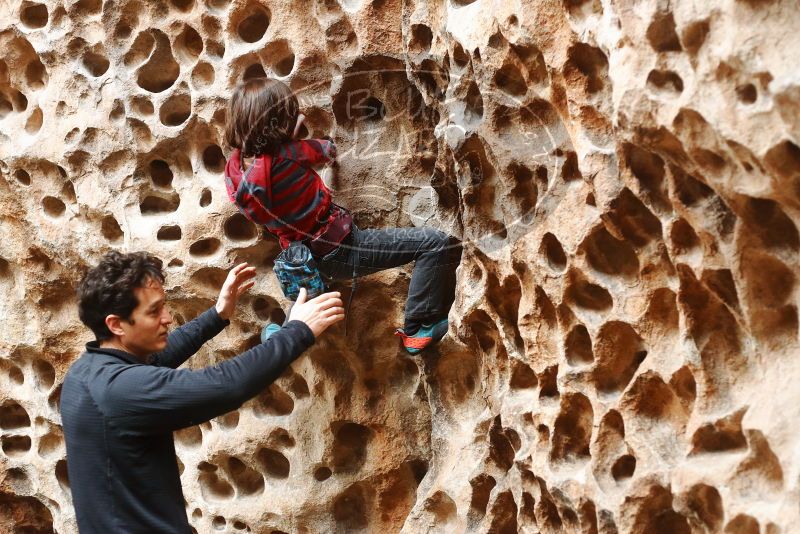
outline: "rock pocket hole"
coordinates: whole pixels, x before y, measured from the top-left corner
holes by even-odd
[[[243,496],[258,495],[264,491],[264,481],[263,476],[245,464],[237,458],[233,457],[228,459],[227,468],[233,483],[237,490],[238,496]]]
[[[233,241],[246,242],[258,237],[258,230],[255,224],[250,221],[241,213],[237,213],[226,220],[224,224],[224,232],[227,238]]]
[[[58,218],[62,216],[65,212],[66,206],[63,201],[55,197],[49,196],[45,196],[42,201],[42,207],[45,213],[49,216],[53,218]]]
[[[175,49],[178,56],[187,61],[194,61],[199,57],[203,50],[204,46],[202,38],[198,32],[193,27],[186,25],[178,37],[175,45]]]
[[[105,74],[109,68],[110,64],[109,60],[102,54],[92,51],[87,51],[83,56],[82,63],[88,74],[93,77],[99,77]]]
[[[564,349],[567,360],[570,365],[575,366],[590,364],[594,361],[591,338],[586,327],[580,324],[572,328],[565,341]]]
[[[528,87],[523,75],[519,68],[513,64],[505,64],[497,71],[494,77],[494,81],[497,87],[509,94],[518,97],[524,96],[527,92]]]
[[[18,385],[22,385],[24,382],[24,375],[21,369],[17,365],[10,364],[8,372],[8,376],[12,383]]]
[[[760,530],[758,521],[754,518],[745,514],[738,514],[730,521],[727,524],[724,531],[725,534],[759,534]]]
[[[242,40],[247,43],[254,43],[259,41],[265,34],[270,22],[270,14],[266,9],[253,5],[248,9],[249,13],[237,26],[237,33]]]
[[[662,234],[661,222],[628,188],[624,188],[619,197],[611,201],[611,210],[608,217],[620,230],[625,238],[638,247],[644,246],[653,239],[661,238]]]
[[[264,470],[266,474],[272,478],[283,479],[289,478],[290,470],[290,463],[286,456],[276,450],[268,448],[262,448],[257,453],[255,457]]]
[[[0,93],[0,119],[4,118],[12,112],[13,112],[13,104],[6,97],[1,91]]]
[[[218,477],[216,473],[212,471],[210,472],[201,472],[198,480],[200,485],[201,493],[204,499],[211,502],[227,501],[233,498],[235,493],[233,487],[226,481]],[[217,466],[211,466],[215,471]]]
[[[213,84],[215,79],[215,72],[213,66],[206,62],[201,62],[193,69],[191,77],[193,87],[199,89],[203,89]]]
[[[626,454],[617,459],[612,466],[611,471],[613,479],[619,482],[631,478],[635,472],[636,464],[636,458],[630,454]]]
[[[282,77],[288,76],[294,68],[295,60],[295,55],[286,40],[282,39],[271,43],[265,48],[264,55],[268,58],[269,65],[272,70],[277,76]]]
[[[137,84],[144,89],[153,93],[160,93],[172,86],[180,75],[180,67],[173,57],[169,41],[166,35],[157,30],[153,30],[149,39],[150,43],[149,50],[152,50],[153,42],[155,43],[155,51],[150,54],[147,46],[147,38],[141,45],[142,49],[135,56],[146,58],[149,54],[149,59],[139,70],[137,76]],[[139,36],[132,46],[136,47],[139,40]]]
[[[555,422],[553,431],[552,446],[550,453],[551,460],[561,461],[588,458],[590,454],[589,444],[591,439],[593,422],[593,410],[590,402],[587,397],[579,393],[570,393],[563,396],[561,403],[560,412]]]
[[[63,436],[58,433],[51,432],[39,438],[38,445],[38,453],[40,457],[45,458],[51,457],[58,452],[60,447],[63,442]]]
[[[672,71],[657,70],[653,70],[648,74],[647,81],[647,86],[652,92],[659,93],[659,92],[681,94],[684,88],[684,84],[680,76],[676,73]]]
[[[472,493],[470,501],[470,508],[468,515],[474,522],[478,522],[485,516],[492,489],[496,486],[496,480],[488,474],[483,473],[470,480],[470,484],[472,488]]]
[[[39,390],[46,392],[55,384],[55,370],[52,364],[51,364],[45,360],[39,359],[35,359],[32,366]]]
[[[2,451],[10,458],[23,456],[29,452],[31,448],[31,440],[29,436],[4,436],[2,439]]]
[[[560,396],[557,384],[558,370],[558,365],[548,367],[538,376],[540,387],[539,398],[552,398]]]
[[[12,112],[21,112],[26,110],[28,105],[28,101],[24,94],[17,90],[12,90],[10,94],[5,95],[0,91],[0,119]]]
[[[175,438],[181,446],[188,448],[197,448],[201,446],[203,437],[202,432],[199,426],[192,426],[175,432],[174,434]]]
[[[742,103],[747,104],[753,104],[756,100],[758,95],[756,87],[751,83],[741,85],[736,88],[737,97]]]
[[[595,228],[579,246],[579,250],[585,252],[588,263],[594,270],[605,274],[629,277],[635,277],[639,270],[639,262],[635,250],[627,242],[615,238],[602,225]]]
[[[293,69],[295,61],[295,57],[293,53],[278,61],[273,67],[273,69],[277,75],[281,77],[285,77],[289,75]]]
[[[161,106],[160,113],[160,119],[161,123],[167,126],[178,126],[184,123],[191,115],[191,97],[187,94],[178,94],[172,96]]]
[[[209,173],[222,173],[224,170],[226,161],[223,153],[220,147],[214,143],[204,149],[202,156],[203,165]]]
[[[673,224],[670,232],[670,236],[674,249],[677,254],[683,254],[688,253],[699,247],[700,241],[696,233],[689,223],[685,219],[680,218]]]
[[[465,118],[468,123],[473,124],[479,123],[483,119],[484,110],[483,99],[477,84],[473,80],[469,85],[465,99]]]
[[[31,178],[28,172],[22,169],[18,169],[14,174],[17,181],[26,186],[29,186],[31,183]]]
[[[709,453],[717,453],[744,449],[747,445],[746,439],[742,430],[741,422],[744,415],[744,409],[731,415],[711,423],[707,423],[702,425],[696,430],[691,439],[692,447],[690,454]]]
[[[41,89],[46,85],[47,77],[47,73],[45,68],[41,61],[37,58],[29,63],[28,64],[25,69],[25,78],[29,86],[34,89]]]
[[[528,365],[514,359],[512,366],[512,374],[509,385],[513,389],[526,389],[535,388],[538,384],[538,380],[534,371]]]
[[[653,18],[646,32],[646,36],[650,44],[655,51],[660,52],[681,51],[682,49],[676,31],[674,18],[672,12],[658,12]]]
[[[386,115],[386,108],[382,101],[372,95],[355,104],[350,111],[353,118],[369,122],[378,122],[384,119]]]
[[[598,390],[606,392],[622,391],[627,385],[644,359],[647,355],[647,351],[643,349],[643,340],[629,324],[619,321],[612,321],[603,325],[597,333],[595,348],[595,357],[597,361],[594,371],[594,377]]]
[[[429,52],[432,44],[433,36],[431,28],[423,24],[414,24],[411,28],[411,39],[409,43],[409,52],[413,54],[423,54]]]
[[[225,530],[226,526],[227,526],[227,522],[225,518],[221,516],[216,516],[212,521],[212,527],[216,530],[220,531]]]
[[[336,521],[337,525],[336,531],[347,532],[363,531],[368,525],[367,506],[362,484],[357,483],[350,486],[334,499],[332,507],[334,520]],[[454,516],[455,508],[455,504],[450,500],[453,505],[452,509]],[[443,519],[452,519],[449,515]],[[445,520],[438,523],[444,524]]]
[[[470,59],[469,55],[457,41],[454,44],[452,56],[453,61],[458,68],[462,68],[466,67]]]
[[[151,116],[154,112],[154,107],[152,102],[148,98],[140,96],[135,96],[131,101],[131,108],[134,112],[144,116]]]
[[[209,40],[206,49],[209,56],[220,59],[224,56],[225,50],[224,44],[214,40]]]
[[[212,194],[209,188],[204,188],[201,194],[199,204],[202,207],[206,207],[210,205],[212,200]]]
[[[254,409],[254,414],[260,417],[269,416],[281,416],[290,414],[294,408],[294,402],[291,397],[279,388],[276,384],[272,384],[269,388],[260,394],[256,399]]]
[[[746,202],[743,217],[765,247],[773,249],[785,249],[796,252],[800,247],[800,236],[796,227],[777,202],[767,199],[749,197]]]
[[[688,53],[693,56],[695,56],[705,41],[710,30],[709,20],[702,20],[689,23],[682,33],[682,40],[685,48]]]
[[[568,61],[565,67],[565,73],[568,79],[573,79],[574,76],[579,76],[585,84],[585,90],[589,93],[595,93],[603,89],[608,66],[608,59],[601,49],[589,45],[584,43],[578,43],[569,48],[568,53]]]
[[[155,47],[155,40],[153,36],[150,32],[140,32],[137,36],[133,43],[123,57],[123,62],[126,67],[131,68],[135,67],[143,63],[149,58]]]
[[[573,302],[578,306],[585,309],[595,311],[605,311],[610,309],[613,305],[613,300],[610,294],[605,288],[587,281],[586,280],[576,279],[568,286],[566,294],[567,299]]]
[[[168,189],[172,187],[173,174],[168,164],[162,160],[152,160],[149,165],[149,171],[151,179],[154,185],[161,188]]]
[[[218,417],[216,420],[221,427],[228,430],[236,428],[238,425],[240,416],[238,411],[233,411],[226,414]]]
[[[26,1],[23,2],[20,14],[20,21],[27,27],[33,29],[43,28],[48,23],[48,11],[45,5]]]
[[[170,0],[171,5],[180,11],[185,12],[191,11],[194,6],[195,0]]]
[[[221,242],[215,238],[207,238],[195,242],[190,247],[189,252],[191,256],[200,257],[206,257],[211,256],[219,250],[221,246]]]
[[[800,174],[800,147],[789,140],[782,140],[767,151],[764,161],[770,169],[785,178],[791,179]]]
[[[70,484],[68,475],[67,464],[65,459],[60,459],[56,464],[55,469],[55,473],[56,479],[59,485],[63,491],[69,493],[70,489]]]
[[[276,303],[270,299],[259,297],[253,301],[253,308],[254,312],[259,319],[263,321],[271,320],[277,324],[282,324],[283,320],[276,320],[279,311],[281,315],[283,315],[282,311]]]
[[[331,469],[325,466],[315,468],[313,476],[315,480],[319,481],[323,481],[328,479],[332,474]]]
[[[74,5],[75,14],[77,19],[99,14],[102,9],[103,0],[79,0]]]
[[[62,384],[58,384],[48,397],[48,404],[51,409],[56,413],[60,413],[60,400],[62,388]]]
[[[556,271],[561,272],[566,268],[567,260],[564,250],[561,244],[554,234],[548,232],[543,237],[540,247],[540,251],[545,257],[550,267]]]
[[[361,468],[366,460],[368,442],[371,438],[372,434],[371,430],[364,426],[353,422],[346,422],[339,427],[334,433],[334,440],[331,463],[332,467],[335,472],[352,472]]]
[[[246,68],[242,76],[242,80],[246,81],[257,78],[262,78],[267,77],[266,73],[263,67],[260,63],[254,63]]]
[[[146,197],[140,204],[140,211],[142,215],[157,215],[176,212],[180,204],[180,197],[176,192],[166,198],[152,195]]]
[[[163,226],[158,230],[157,235],[157,240],[162,241],[176,241],[181,239],[182,235],[182,231],[179,225],[170,225],[168,226]]]

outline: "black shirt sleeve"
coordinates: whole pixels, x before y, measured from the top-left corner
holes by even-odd
[[[158,433],[175,430],[197,424],[237,408],[272,382],[300,355],[315,342],[314,335],[306,324],[299,321],[291,321],[266,341],[232,359],[199,370],[173,369],[148,365],[121,365],[99,384],[93,395],[103,413],[117,426],[136,433]]]
[[[214,306],[193,320],[174,330],[169,334],[166,348],[161,352],[151,356],[150,361],[154,366],[177,368],[200,349],[203,344],[218,334],[226,326],[230,323],[219,316]]]

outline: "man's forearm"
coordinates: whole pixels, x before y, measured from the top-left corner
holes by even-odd
[[[315,338],[309,327],[301,321],[293,320],[285,324],[279,331],[272,335],[266,343],[260,344],[235,358],[219,364],[220,367],[229,366],[228,372],[235,372],[237,376],[231,381],[236,385],[233,393],[243,402],[254,396],[281,375],[297,357],[314,344]]]
[[[145,433],[171,431],[200,423],[237,408],[244,402],[256,395],[283,373],[292,362],[314,343],[314,335],[307,325],[299,321],[290,321],[286,326],[271,336],[267,342],[213,366],[197,370],[160,368],[152,366],[134,366],[117,376],[107,389],[101,410],[122,427]]]
[[[204,343],[215,336],[230,323],[221,317],[213,306],[193,320],[174,330],[169,334],[167,346],[165,350],[152,356],[151,363],[163,367],[177,368],[200,349]]]

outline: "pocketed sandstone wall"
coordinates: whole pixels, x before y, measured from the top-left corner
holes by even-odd
[[[281,320],[285,303],[269,270],[278,244],[241,218],[227,200],[221,175],[227,150],[221,140],[226,100],[238,80],[264,74],[279,77],[299,93],[309,136],[332,135],[339,148],[339,169],[325,172],[340,203],[354,210],[361,227],[430,224],[459,236],[465,243],[449,339],[423,357],[407,357],[391,334],[400,321],[408,268],[374,275],[359,285],[347,339],[337,326],[270,388],[236,412],[176,434],[188,516],[197,532],[493,532],[790,533],[800,519],[797,273],[800,211],[799,85],[800,11],[791,0],[662,1],[600,0],[317,0],[313,1],[139,0],[0,1],[0,315],[0,523],[4,532],[76,532],[58,410],[59,382],[91,334],[77,320],[74,287],[82,271],[109,249],[153,251],[166,261],[172,310],[179,324],[211,305],[228,268],[242,259],[259,266],[260,277],[228,329],[193,358],[195,368],[223,360],[254,344],[265,319]]]

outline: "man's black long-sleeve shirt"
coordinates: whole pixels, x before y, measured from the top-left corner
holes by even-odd
[[[166,349],[145,363],[125,351],[102,348],[95,342],[87,344],[86,351],[70,368],[63,382],[60,407],[66,444],[68,473],[79,529],[82,534],[139,533],[190,533],[179,476],[172,432],[207,420],[237,408],[273,381],[303,352],[314,343],[313,333],[303,322],[291,321],[262,344],[220,364],[198,370],[176,369],[228,324],[212,308],[170,334]]]

